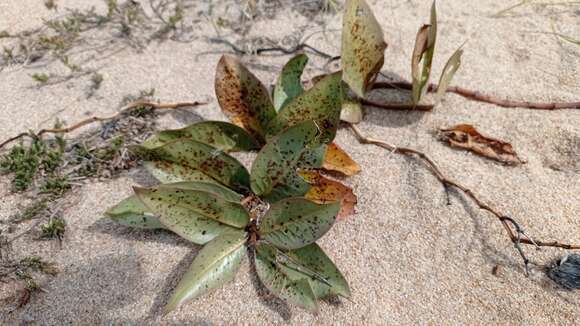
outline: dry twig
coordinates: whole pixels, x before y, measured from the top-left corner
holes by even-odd
[[[24,137],[38,138],[39,137],[46,133],[67,133],[89,124],[100,121],[105,121],[114,119],[118,117],[122,114],[132,109],[140,107],[145,107],[157,110],[166,109],[177,109],[187,107],[192,107],[206,104],[208,103],[195,101],[196,102],[168,103],[158,103],[147,101],[136,101],[138,102],[133,102],[127,105],[117,112],[109,116],[101,117],[95,116],[79,121],[71,126],[62,128],[42,129],[35,133],[29,132],[28,133],[24,132],[17,135],[6,140],[0,144],[0,149],[6,145],[14,141]]]
[[[492,104],[506,108],[521,108],[541,110],[577,109],[580,109],[580,102],[565,102],[543,103],[536,103],[525,101],[514,101],[498,98],[488,95],[483,94],[478,91],[470,90],[465,88],[454,86],[447,87],[447,92],[455,93],[469,99]],[[401,82],[377,82],[373,84],[373,89],[399,89],[412,90],[412,84],[404,81]],[[429,84],[428,89],[429,92],[436,92],[438,87],[436,84]]]
[[[498,211],[478,198],[471,190],[448,178],[441,172],[436,163],[429,158],[426,154],[414,149],[401,147],[397,147],[384,141],[367,137],[360,132],[359,128],[352,124],[348,124],[361,144],[372,144],[383,148],[393,153],[419,158],[425,165],[442,184],[446,188],[453,187],[461,191],[473,201],[480,208],[494,215],[501,222],[509,237],[523,259],[527,274],[529,261],[520,245],[523,244],[533,245],[538,248],[543,247],[553,247],[572,250],[576,250],[580,249],[580,245],[563,243],[556,241],[546,241],[534,240],[526,234],[521,226],[512,218]]]

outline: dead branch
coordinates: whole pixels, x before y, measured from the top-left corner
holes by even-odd
[[[509,237],[523,259],[527,273],[529,261],[521,248],[521,244],[533,245],[537,247],[553,247],[572,250],[576,250],[580,249],[580,245],[563,243],[556,241],[545,241],[535,240],[528,236],[520,225],[512,218],[498,211],[478,198],[471,190],[448,178],[442,173],[435,162],[430,159],[426,154],[414,149],[395,146],[384,141],[367,137],[360,132],[359,128],[354,125],[349,123],[349,127],[354,133],[359,142],[365,144],[372,144],[388,150],[393,153],[419,158],[425,165],[442,184],[446,188],[453,187],[461,191],[468,197],[481,209],[487,211],[492,214],[501,222]]]
[[[565,102],[543,103],[536,103],[525,101],[513,101],[499,98],[483,94],[478,91],[470,90],[465,88],[454,86],[449,86],[446,92],[449,92],[457,94],[471,100],[488,103],[507,108],[521,108],[541,110],[577,109],[580,109],[580,102]],[[373,89],[397,89],[412,90],[412,84],[405,81],[399,82],[377,82],[373,84]],[[429,84],[428,89],[429,92],[436,92],[438,87],[436,84]]]
[[[127,111],[131,110],[138,107],[144,107],[159,110],[166,109],[166,110],[197,106],[206,104],[208,103],[195,101],[196,102],[168,103],[158,103],[147,101],[139,101],[128,104],[117,112],[109,116],[102,117],[94,116],[80,121],[68,127],[63,128],[41,129],[37,133],[29,132],[28,133],[24,132],[17,135],[6,140],[0,144],[0,149],[6,145],[14,141],[24,137],[38,138],[46,133],[67,133],[89,124],[100,121],[105,121],[115,119]]]

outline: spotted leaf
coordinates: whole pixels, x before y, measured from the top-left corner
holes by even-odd
[[[255,260],[256,273],[263,284],[274,294],[289,301],[293,304],[297,305],[310,311],[316,311],[318,307],[316,297],[310,284],[306,279],[293,280],[287,275],[284,272],[276,260],[276,249],[266,244],[260,244],[256,247]]]
[[[294,99],[279,112],[277,117],[272,122],[269,127],[270,136],[276,135],[283,130],[289,127],[305,121],[314,121],[321,133],[321,141],[326,143],[330,142],[334,139],[340,121],[341,101],[342,95],[341,76],[340,72],[326,76],[311,88]]]
[[[216,182],[240,192],[248,191],[249,187],[249,175],[247,170],[236,159],[221,151],[213,147],[203,143],[187,139],[178,139],[169,142],[159,147],[151,148],[147,148],[143,146],[132,146],[130,149],[145,160],[151,162],[145,165],[151,171],[153,175],[166,182],[189,181],[197,181]]]
[[[291,127],[269,141],[258,154],[252,166],[251,173],[251,188],[255,194],[272,202],[284,198],[304,195],[311,187],[296,173],[300,169],[319,168],[322,164],[326,146],[320,144],[318,130],[313,122],[309,121]]]
[[[141,202],[137,196],[134,195],[125,199],[118,204],[112,207],[105,212],[106,215],[114,221],[122,225],[131,227],[147,229],[155,229],[166,228],[152,213],[149,213],[145,205]]]
[[[215,79],[215,90],[218,101],[222,110],[230,119],[235,124],[247,130],[256,139],[261,142],[264,140],[265,132],[265,128],[270,121],[275,117],[276,113],[267,90],[261,82],[237,59],[231,56],[224,55],[220,60],[217,67]]]
[[[204,244],[224,232],[244,228],[249,222],[250,217],[241,204],[229,201],[214,193],[204,191],[175,188],[161,186],[149,189],[139,188],[134,189],[139,198],[151,212],[158,216],[160,222],[167,228],[188,240],[198,244]]]
[[[261,238],[279,248],[286,249],[295,249],[303,247],[312,243],[324,235],[331,228],[340,209],[340,203],[336,202],[328,204],[318,204],[303,198],[288,198],[274,203],[262,219],[258,227]]]
[[[287,62],[283,68],[274,89],[273,96],[274,107],[278,111],[288,104],[296,97],[302,94],[304,91],[302,84],[301,77],[304,69],[308,61],[308,57],[304,54],[298,54]]]
[[[316,243],[314,243],[302,248],[285,252],[278,250],[276,252],[276,260],[283,272],[292,280],[307,279],[310,283],[316,298],[325,298],[331,295],[337,295],[348,298],[351,294],[348,284],[344,277],[332,261]]]
[[[202,121],[181,129],[165,130],[157,133],[145,141],[142,145],[148,148],[153,148],[161,146],[167,143],[181,138],[194,140],[214,147],[225,152],[236,151],[249,151],[259,149],[260,145],[247,131],[235,125],[226,122],[216,121]]]
[[[382,30],[366,1],[362,0],[347,0],[345,6],[345,11],[343,19],[341,56],[343,71],[343,79],[359,97],[364,97],[367,91],[374,81],[384,62],[384,51],[388,45],[385,43]]]
[[[245,234],[241,231],[230,233],[225,233],[215,238],[202,248],[185,274],[175,289],[170,299],[165,308],[166,313],[170,312],[183,303],[196,298],[231,281],[235,278],[247,249],[245,245],[246,241]]]

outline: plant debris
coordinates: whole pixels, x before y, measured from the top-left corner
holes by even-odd
[[[517,155],[511,144],[495,139],[486,137],[480,134],[472,125],[465,124],[461,124],[450,128],[441,129],[439,136],[439,139],[452,147],[462,148],[473,152],[481,156],[504,163],[508,165],[518,165],[524,163]]]

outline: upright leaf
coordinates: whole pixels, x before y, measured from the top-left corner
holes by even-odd
[[[304,69],[308,61],[308,58],[305,54],[301,53],[289,60],[283,68],[274,89],[273,97],[274,107],[278,111],[293,100],[297,96],[301,95],[304,91],[302,84],[301,77]]]
[[[320,144],[319,140],[320,136],[317,127],[313,122],[309,121],[291,127],[269,141],[258,154],[252,166],[251,173],[251,188],[255,194],[272,202],[284,198],[304,195],[311,187],[296,173],[300,169],[319,168],[322,164],[326,146]]]
[[[197,190],[188,190],[176,188],[157,187],[151,189],[135,188],[136,194],[146,207],[158,217],[160,222],[167,228],[188,240],[198,244],[204,244],[219,235],[232,230],[244,228],[249,222],[250,217],[241,204],[228,201],[215,194]]]
[[[360,172],[361,170],[360,166],[343,150],[335,143],[330,143],[327,147],[322,167],[327,170],[340,172],[348,176],[354,175]]]
[[[308,90],[293,100],[279,112],[275,120],[270,124],[269,131],[270,135],[275,135],[287,128],[306,121],[314,121],[321,132],[321,141],[326,143],[330,142],[334,139],[340,121],[341,101],[342,96],[341,77],[340,71],[325,77]]]
[[[258,227],[261,238],[279,248],[286,249],[295,249],[303,247],[314,242],[325,234],[331,228],[340,209],[340,203],[336,202],[328,204],[317,204],[306,199],[302,198],[289,198],[274,203],[262,219]]]
[[[292,280],[282,269],[276,260],[276,252],[274,248],[265,244],[260,244],[256,247],[255,258],[255,262],[256,272],[260,280],[270,291],[278,296],[283,298],[294,304],[311,311],[316,311],[318,307],[316,297],[310,284],[307,279]]]
[[[432,61],[435,47],[437,31],[436,3],[434,0],[431,9],[430,25],[423,25],[418,31],[412,57],[412,102],[417,105],[427,90],[427,84],[428,84],[431,71]]]
[[[281,269],[293,280],[306,279],[309,281],[316,298],[325,298],[331,295],[337,295],[349,298],[351,296],[350,289],[347,282],[344,277],[332,261],[315,242],[305,247],[298,249],[285,252],[277,251],[276,257],[277,263],[283,266]]]
[[[226,152],[233,151],[249,151],[261,148],[259,143],[245,130],[235,125],[226,122],[216,121],[202,121],[181,129],[165,130],[157,133],[145,141],[142,145],[148,148],[153,148],[161,146],[171,141],[182,138],[189,139],[209,145]]]
[[[105,212],[106,215],[114,221],[122,225],[138,228],[147,229],[153,229],[166,228],[152,213],[148,212],[147,207],[141,202],[137,196],[133,195],[125,199],[118,204],[112,207]]]
[[[347,0],[345,6],[345,11],[343,19],[341,56],[343,72],[343,79],[359,97],[364,97],[367,91],[374,81],[384,62],[384,51],[388,45],[385,43],[382,30],[371,10],[365,0]]]
[[[319,204],[324,204],[332,202],[340,202],[340,210],[337,216],[338,219],[343,219],[355,213],[355,207],[357,203],[357,198],[352,189],[340,182],[326,178],[317,172],[307,171],[300,171],[299,175],[305,179],[311,186],[310,190],[304,195],[305,198]]]
[[[161,176],[165,179],[169,179],[168,176],[175,176],[171,181],[207,181],[212,180],[233,189],[242,192],[249,190],[249,175],[245,167],[234,158],[223,152],[209,145],[195,141],[186,139],[178,139],[169,142],[164,145],[150,149],[142,146],[134,146],[130,149],[147,161],[153,161],[147,167],[153,170],[153,174]]]
[[[241,231],[233,233],[225,233],[217,237],[208,243],[197,255],[192,264],[175,289],[168,303],[165,308],[165,312],[168,313],[184,302],[194,299],[233,280],[239,269],[243,258],[246,252],[245,244],[246,240],[244,233]]]
[[[264,141],[265,132],[265,128],[270,121],[275,117],[276,113],[267,90],[261,82],[237,59],[231,56],[223,55],[218,64],[215,79],[215,90],[218,101],[222,110],[231,120],[235,124],[247,130],[251,134],[260,142]]]
[[[438,104],[441,100],[445,94],[456,72],[459,68],[461,64],[461,59],[463,52],[462,46],[456,50],[446,63],[440,77],[439,83],[437,87],[436,104]]]

